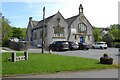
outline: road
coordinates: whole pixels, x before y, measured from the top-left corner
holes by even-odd
[[[87,58],[100,59],[101,55],[102,57],[104,53],[108,53],[108,55],[114,59],[113,61],[114,63],[118,63],[118,55],[119,51],[118,48],[110,48],[106,49],[94,49],[84,50],[80,50],[66,51],[58,51],[60,52],[56,51],[51,52],[54,54],[64,55],[71,56],[83,57]],[[28,53],[41,53],[41,49],[30,49],[26,51],[30,52]],[[48,51],[45,51],[45,53],[48,53]]]
[[[53,52],[53,54],[58,54],[63,55],[72,56],[83,57],[87,58],[100,59],[101,55],[102,57],[104,53],[108,53],[108,55],[114,59],[113,61],[114,63],[118,63],[118,55],[119,51],[118,48],[110,48],[106,49],[96,49],[82,50],[76,50],[72,51],[60,52]]]

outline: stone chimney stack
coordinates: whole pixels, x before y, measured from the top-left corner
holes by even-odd
[[[32,17],[29,17],[29,21],[31,22],[32,21]]]

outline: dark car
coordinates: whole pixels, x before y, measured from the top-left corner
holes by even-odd
[[[49,45],[49,49],[58,51],[63,50],[69,50],[69,43],[66,41],[54,41],[53,43]]]
[[[79,49],[82,50],[89,50],[90,46],[85,43],[78,43],[79,45]]]
[[[120,48],[120,44],[118,44],[114,47],[119,48]]]
[[[78,42],[76,42],[68,41],[70,50],[72,50],[79,49],[79,45]]]

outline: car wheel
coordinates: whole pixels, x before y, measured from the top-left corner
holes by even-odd
[[[106,48],[108,47],[104,48],[104,49],[108,49]]]
[[[94,48],[96,47],[92,46],[93,49],[96,49]]]
[[[59,48],[56,48],[57,51],[59,51]]]
[[[86,48],[86,50],[89,50],[89,48]]]
[[[101,45],[100,48],[101,49],[103,49]]]

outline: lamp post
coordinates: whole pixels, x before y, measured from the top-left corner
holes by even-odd
[[[45,7],[43,7],[43,21],[42,34],[42,53],[44,53],[44,33],[45,21]]]

